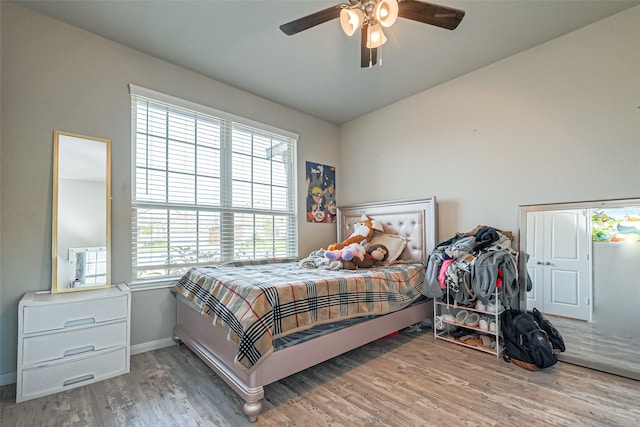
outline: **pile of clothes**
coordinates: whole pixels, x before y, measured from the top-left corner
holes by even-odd
[[[496,289],[504,307],[509,308],[511,300],[519,293],[518,266],[518,252],[511,248],[513,237],[512,233],[485,226],[479,226],[470,232],[457,234],[451,238],[439,244],[429,256],[423,292],[425,296],[441,300],[445,295],[462,305],[467,305],[475,301],[480,301],[484,304],[495,303]]]

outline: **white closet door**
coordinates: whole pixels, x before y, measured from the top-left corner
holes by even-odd
[[[527,241],[533,243],[527,245],[531,256],[528,263],[528,270],[535,288],[528,294],[528,309],[532,304],[545,313],[583,320],[589,320],[590,314],[589,285],[590,287],[588,248],[590,242],[587,227],[587,216],[584,210],[560,210],[559,211],[537,212],[528,214],[528,229],[532,228],[531,232],[528,231]]]
[[[531,311],[534,307],[542,311],[544,301],[543,297],[544,283],[544,271],[543,234],[544,230],[543,226],[544,212],[529,212],[527,215],[527,232],[526,239],[529,258],[527,264],[527,268],[532,284],[532,289],[527,294],[527,309]]]

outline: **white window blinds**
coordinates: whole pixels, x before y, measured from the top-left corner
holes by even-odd
[[[296,148],[297,136],[143,88],[131,85],[134,155],[132,183],[132,257],[134,280],[154,279],[182,275],[189,267],[235,260],[292,256],[297,255],[296,170]]]

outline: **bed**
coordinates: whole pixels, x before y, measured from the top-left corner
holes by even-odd
[[[432,301],[415,295],[415,289],[403,288],[402,297],[384,296],[372,302],[369,298],[379,292],[368,292],[365,302],[360,301],[358,307],[376,307],[383,314],[346,315],[345,320],[335,323],[326,322],[326,316],[340,317],[328,307],[318,326],[308,321],[307,314],[295,317],[297,324],[283,332],[279,330],[283,326],[266,316],[255,316],[249,326],[239,324],[236,317],[230,317],[210,303],[211,297],[204,294],[203,288],[219,286],[225,279],[207,277],[208,268],[188,272],[176,285],[177,309],[177,321],[173,332],[176,342],[185,344],[228,384],[245,401],[243,411],[251,421],[256,421],[261,410],[265,386],[288,376],[431,317],[433,313]],[[314,283],[331,283],[335,276],[343,288],[352,282],[358,287],[375,285],[375,278],[383,274],[391,284],[400,275],[414,283],[416,289],[420,290],[428,255],[434,249],[436,241],[436,220],[435,197],[429,198],[365,204],[342,207],[337,212],[338,242],[349,235],[363,214],[383,224],[385,234],[405,237],[407,243],[397,261],[386,267],[350,271],[314,270]],[[265,274],[275,283],[278,275],[297,277],[309,289],[306,272],[291,270],[303,264],[297,261],[285,263],[274,263],[275,273],[264,268],[273,268],[260,261],[250,262],[248,267],[232,262],[229,268],[217,268],[215,274],[234,274],[227,280],[238,281],[238,272],[246,269],[246,281],[252,281],[250,269],[258,270],[257,284]],[[220,297],[243,312],[238,318],[254,315],[261,308],[244,304],[248,298],[254,301],[252,294],[243,294],[242,298]],[[316,309],[320,300],[317,289],[313,286],[312,299]],[[267,292],[267,296],[259,295],[263,300],[284,299],[284,294],[274,296]],[[312,305],[307,298],[302,303]],[[292,304],[301,305],[300,299]]]

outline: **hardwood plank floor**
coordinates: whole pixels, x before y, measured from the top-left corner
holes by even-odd
[[[640,382],[565,363],[537,372],[530,372],[490,355],[442,341],[434,342],[433,334],[426,330],[422,332],[407,332],[377,341],[265,387],[263,410],[254,426],[539,426],[634,426],[640,424]],[[0,388],[0,426],[252,426],[242,412],[242,400],[185,346],[173,346],[133,356],[131,360],[131,373],[77,389],[17,404],[15,400],[15,384]]]

